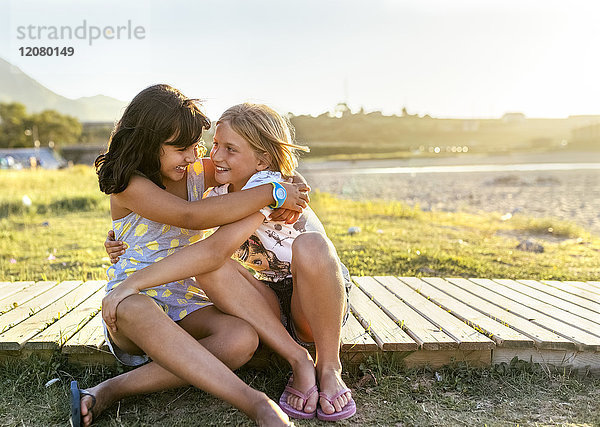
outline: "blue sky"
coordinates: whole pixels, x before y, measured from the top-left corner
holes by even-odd
[[[520,111],[531,117],[564,117],[571,114],[600,114],[600,59],[596,52],[600,36],[596,21],[600,11],[600,4],[584,1],[483,1],[319,0],[293,1],[260,0],[142,1],[9,0],[2,3],[0,21],[0,55],[55,92],[71,98],[102,94],[128,101],[143,87],[158,82],[169,82],[190,96],[206,99],[206,110],[213,118],[228,106],[243,101],[264,102],[284,112],[320,114],[344,99],[353,108],[398,113],[404,105],[410,112],[443,117],[498,117],[508,111]],[[78,26],[83,22],[100,27],[132,24],[145,27],[144,40],[98,40],[91,46],[85,41],[17,40],[19,25]],[[35,58],[19,56],[19,46],[74,46],[77,52],[71,57]]]

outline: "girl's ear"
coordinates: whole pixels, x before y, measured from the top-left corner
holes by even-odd
[[[271,155],[267,152],[264,152],[260,154],[257,154],[257,168],[256,166],[257,171],[261,171],[269,169],[271,165],[272,159]]]

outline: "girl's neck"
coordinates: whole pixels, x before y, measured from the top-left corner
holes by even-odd
[[[248,180],[245,181],[245,182],[237,184],[231,183],[228,184],[228,191],[229,193],[234,192],[241,191],[244,185],[246,185],[246,184]]]
[[[162,177],[163,185],[165,186],[165,190],[170,193],[175,195],[185,200],[188,200],[187,183],[187,172],[182,180],[174,181],[164,177]]]
[[[228,184],[228,193],[235,192],[243,190],[242,189],[247,183],[254,174],[245,179],[243,182],[237,184],[231,183]],[[266,171],[270,171],[270,169],[267,169],[259,171],[257,170],[255,173]]]

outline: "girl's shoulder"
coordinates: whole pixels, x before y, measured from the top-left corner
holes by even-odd
[[[252,175],[245,184],[242,189],[247,189],[252,188],[257,186],[274,182],[279,182],[283,181],[281,173],[268,170],[263,171],[259,171]]]
[[[132,213],[132,210],[126,207],[121,204],[118,196],[114,194],[110,194],[110,207],[111,219],[114,221],[122,219],[128,215]]]

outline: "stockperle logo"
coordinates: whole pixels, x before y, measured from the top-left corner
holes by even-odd
[[[146,38],[146,27],[139,25],[134,25],[132,20],[116,25],[107,25],[103,26],[91,25],[84,19],[81,24],[76,26],[68,25],[21,25],[16,28],[18,40],[45,41],[63,41],[86,40],[91,47],[96,40],[142,40]]]

